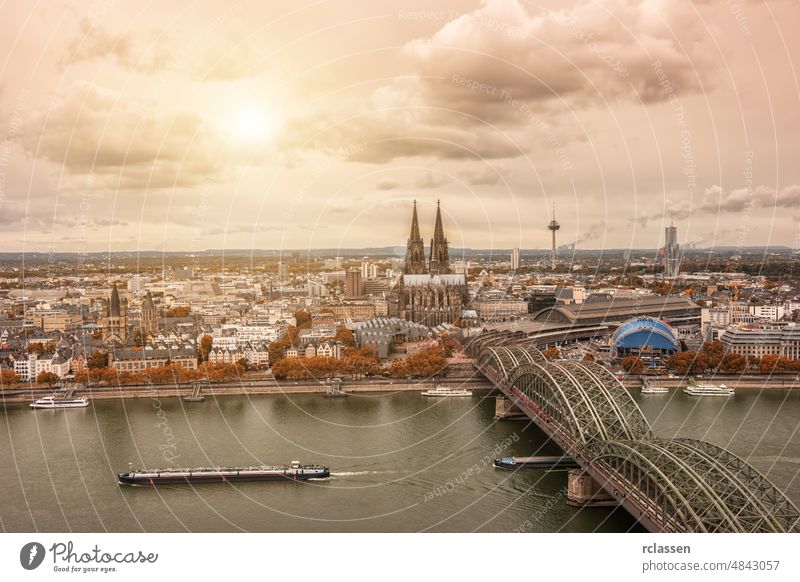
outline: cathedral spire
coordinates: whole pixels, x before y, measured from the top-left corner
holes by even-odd
[[[416,200],[414,200],[413,205],[413,209],[411,229],[410,236],[409,240],[416,240],[421,239],[420,231],[419,227],[417,211]]]
[[[407,244],[407,250],[405,259],[404,274],[421,274],[425,273],[424,243],[421,237],[419,228],[416,203],[415,199],[413,207],[412,221],[410,235]]]
[[[449,263],[448,242],[444,234],[441,214],[440,201],[437,199],[437,210],[434,231],[434,235],[431,241],[429,263],[429,270],[431,274],[440,274],[449,272]]]

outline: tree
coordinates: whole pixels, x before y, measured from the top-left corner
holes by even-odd
[[[47,384],[49,388],[54,385],[59,381],[59,377],[53,372],[42,371],[38,375],[36,381],[40,384]]]
[[[713,369],[717,369],[720,365],[725,354],[725,347],[721,340],[715,340],[713,341],[704,343],[701,351],[705,356],[709,368]]]
[[[776,355],[769,354],[762,357],[759,366],[759,371],[763,374],[769,374],[777,370],[775,370],[779,357]]]
[[[705,371],[708,367],[708,360],[704,353],[700,352],[686,351],[688,352],[679,352],[667,359],[665,363],[668,369],[675,371],[681,374],[691,373],[696,374]]]
[[[621,368],[627,372],[631,374],[640,374],[644,370],[645,364],[643,360],[637,356],[627,356],[620,361]]]
[[[206,334],[201,337],[199,352],[199,358],[201,362],[207,362],[213,345],[213,337],[207,334]]]
[[[337,329],[334,339],[347,347],[355,347],[356,345],[355,339],[353,334],[351,330],[343,326],[339,326]]]
[[[294,312],[296,324],[297,329],[301,329],[311,327],[311,316],[308,312],[303,309],[299,309]]]
[[[560,352],[558,348],[549,348],[543,352],[543,356],[548,360],[554,360],[560,358]]]
[[[108,354],[104,352],[100,351],[94,351],[89,357],[87,361],[87,367],[91,369],[99,369],[104,368],[108,366]]]
[[[191,311],[188,306],[180,306],[167,310],[165,313],[165,317],[186,317],[190,315]]]
[[[729,353],[724,355],[720,364],[719,368],[722,372],[730,374],[742,374],[747,368],[748,364],[746,356],[737,354]]]
[[[588,362],[595,362],[595,358],[593,354],[589,353],[586,353],[584,356],[583,361]]]
[[[17,374],[13,370],[9,369],[2,369],[0,372],[0,387],[6,388],[19,383],[19,378]]]

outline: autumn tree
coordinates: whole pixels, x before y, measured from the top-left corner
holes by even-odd
[[[18,375],[13,370],[9,369],[2,369],[0,372],[0,385],[4,388],[9,387],[13,385],[18,384],[20,380]]]
[[[554,360],[559,359],[561,354],[559,349],[554,347],[555,348],[548,348],[542,353],[544,357],[548,360]]]
[[[708,369],[708,361],[706,355],[702,352],[685,351],[687,352],[679,352],[668,358],[665,363],[668,369],[678,372],[680,374],[688,374],[686,373],[696,374],[704,371]]]
[[[36,382],[40,384],[47,384],[49,388],[54,385],[59,381],[59,377],[53,372],[41,371],[36,378]]]
[[[165,312],[165,317],[172,318],[186,317],[190,315],[191,311],[189,306],[179,306],[170,309]]]
[[[338,327],[335,335],[334,340],[341,343],[347,347],[355,347],[356,345],[355,339],[352,331],[344,326]]]
[[[91,369],[99,369],[104,368],[108,366],[108,354],[104,352],[100,351],[94,351],[89,357],[87,361],[87,367]]]
[[[641,358],[637,356],[627,356],[620,361],[620,366],[627,372],[631,374],[640,374],[644,370],[645,364]]]
[[[738,354],[728,353],[723,356],[718,369],[724,373],[733,374],[741,374],[746,370],[748,365],[746,356]]]
[[[297,329],[311,328],[311,317],[310,313],[303,309],[297,309],[294,314],[296,323]]]
[[[213,337],[205,333],[200,340],[199,359],[202,362],[207,362],[213,345]]]
[[[725,347],[721,340],[716,340],[704,343],[701,351],[705,357],[707,362],[708,368],[713,369],[717,369],[720,365],[725,354]]]

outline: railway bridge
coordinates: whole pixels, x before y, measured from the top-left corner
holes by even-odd
[[[727,450],[707,442],[691,439],[663,439],[655,437],[648,422],[626,389],[608,370],[595,363],[546,359],[536,347],[515,344],[513,335],[488,332],[478,337],[468,346],[479,371],[580,465],[582,471],[649,530],[656,532],[800,532],[800,511],[777,487],[745,461]]]

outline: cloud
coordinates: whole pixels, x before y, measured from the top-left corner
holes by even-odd
[[[415,186],[420,189],[430,189],[437,188],[444,184],[448,181],[448,178],[440,174],[435,174],[429,171],[415,181]]]
[[[790,185],[778,190],[769,186],[761,185],[754,188],[742,188],[730,190],[724,190],[720,185],[714,185],[705,189],[700,203],[693,206],[687,201],[668,202],[666,211],[660,211],[640,216],[635,219],[642,227],[647,227],[650,221],[667,219],[678,220],[688,218],[694,214],[703,215],[726,214],[739,214],[756,209],[769,209],[776,208],[795,209],[800,208],[800,185]]]
[[[79,24],[79,34],[69,42],[59,63],[63,67],[69,65],[98,60],[107,60],[126,70],[147,74],[169,71],[200,79],[217,81],[234,80],[260,73],[266,68],[263,60],[248,41],[220,31],[213,27],[195,34],[194,38],[182,36],[175,31],[163,34],[141,34],[136,42],[131,36],[110,32],[105,28],[84,18]]]
[[[217,167],[224,146],[197,115],[189,112],[155,111],[154,104],[125,96],[117,92],[84,82],[80,82],[55,99],[48,110],[35,112],[26,120],[20,133],[20,142],[29,153],[61,165],[72,175],[92,175],[108,186],[117,186],[122,189],[182,187],[198,185],[209,180],[218,173]]]
[[[684,94],[706,89],[712,71],[703,51],[707,34],[695,11],[685,3],[636,0],[580,1],[571,8],[531,15],[518,0],[485,0],[481,7],[449,22],[431,37],[419,39],[407,45],[406,50],[417,66],[428,102],[473,113],[479,120],[511,124],[537,113],[546,113],[553,104],[565,99],[571,106],[580,108],[619,98],[640,98],[646,102],[667,100],[668,96],[653,66],[657,62],[675,93]],[[705,79],[706,85],[701,85],[699,75]]]
[[[366,99],[322,107],[288,123],[280,144],[286,149],[315,149],[329,154],[342,146],[364,145],[346,159],[359,162],[385,163],[401,157],[425,156],[440,159],[510,159],[525,155],[545,131],[548,141],[554,136],[552,121],[566,110],[562,101],[579,110],[620,99],[664,102],[669,96],[663,85],[665,77],[674,94],[686,94],[708,88],[699,82],[700,75],[708,83],[712,72],[706,61],[707,34],[693,10],[681,3],[632,0],[580,1],[569,9],[530,14],[519,0],[487,0],[477,9],[449,21],[431,35],[408,42],[401,53],[408,72],[373,90]],[[555,137],[561,148],[573,139]],[[540,134],[525,133],[535,124]]]
[[[380,180],[376,186],[378,190],[391,190],[400,187],[400,184],[396,181],[389,179]]]
[[[494,167],[488,167],[479,170],[459,172],[459,175],[472,185],[495,185],[501,182],[508,173],[508,170]]]

